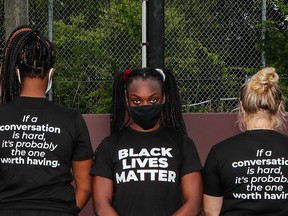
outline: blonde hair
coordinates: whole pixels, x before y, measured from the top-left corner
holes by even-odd
[[[239,126],[241,130],[245,130],[245,113],[248,115],[257,113],[259,111],[264,111],[269,114],[272,121],[272,125],[273,129],[282,129],[284,125],[284,115],[285,105],[283,96],[278,83],[279,77],[277,73],[275,68],[271,67],[266,67],[259,71],[247,82],[242,86],[240,100],[242,104],[244,111],[240,109],[239,116]]]

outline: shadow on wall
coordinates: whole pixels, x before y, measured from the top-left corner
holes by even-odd
[[[237,114],[225,113],[184,113],[183,115],[186,125],[188,134],[193,140],[195,144],[203,165],[209,151],[213,145],[233,135],[240,133],[240,131],[236,122],[237,120]],[[103,139],[110,134],[110,114],[84,114],[83,116],[87,124],[89,131],[94,151],[96,148]],[[91,199],[86,206],[81,212],[79,216],[94,216],[93,211]],[[288,135],[288,122],[286,122],[286,128],[283,132]]]

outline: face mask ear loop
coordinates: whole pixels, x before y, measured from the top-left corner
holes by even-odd
[[[21,78],[20,71],[17,67],[16,69],[16,73],[18,78],[19,84],[21,84]]]
[[[51,89],[52,85],[52,75],[54,70],[55,69],[51,68],[48,75],[48,81],[47,88],[45,93],[49,93],[47,92]]]

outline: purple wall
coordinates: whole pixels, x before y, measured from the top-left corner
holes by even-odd
[[[223,113],[211,113],[207,114],[197,113],[184,113],[183,115],[185,123],[187,128],[188,134],[194,141],[203,164],[209,151],[212,145],[217,143],[222,140],[227,138],[240,132],[236,123],[237,119],[237,114]],[[84,118],[87,124],[89,130],[92,143],[94,149],[98,146],[102,139],[110,134],[110,114],[103,114],[99,115],[93,114],[83,114]],[[93,216],[92,202],[90,201],[81,213],[80,216]],[[288,135],[288,122],[286,122],[287,127],[284,133]]]

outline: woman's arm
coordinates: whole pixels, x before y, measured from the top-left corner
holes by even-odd
[[[91,195],[92,185],[92,178],[89,174],[89,172],[91,168],[92,163],[92,159],[88,159],[90,160],[78,161],[72,161],[72,171],[74,176],[75,184],[75,185],[76,205],[81,209],[85,206],[89,199]]]
[[[93,179],[93,199],[94,211],[97,216],[118,216],[117,212],[113,209],[112,204],[111,206],[113,195],[113,181],[107,178],[102,177],[98,176],[94,176]]]
[[[219,216],[221,209],[223,201],[223,197],[217,197],[206,195],[204,193],[204,211],[206,216]]]
[[[201,213],[202,207],[203,193],[203,189],[201,173],[199,172],[195,172],[184,175],[181,179],[181,187],[184,204],[172,215],[175,216],[193,216],[200,215]]]

